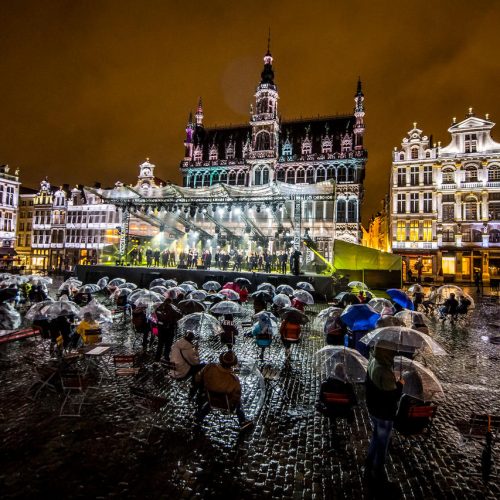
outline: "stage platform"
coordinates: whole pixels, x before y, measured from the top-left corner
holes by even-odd
[[[302,274],[297,276],[289,274],[268,273],[243,271],[239,272],[225,271],[214,268],[209,270],[201,269],[162,268],[138,266],[79,265],[75,267],[77,277],[85,283],[95,283],[100,278],[106,276],[110,278],[121,277],[146,289],[152,280],[157,278],[174,279],[180,283],[188,280],[197,283],[200,288],[202,284],[212,279],[222,284],[232,281],[238,277],[244,277],[250,280],[252,284],[249,291],[254,291],[260,283],[268,282],[276,286],[283,284],[287,284],[295,287],[296,283],[302,281],[308,281],[315,287],[317,300],[331,300],[336,294],[332,278],[314,274]]]

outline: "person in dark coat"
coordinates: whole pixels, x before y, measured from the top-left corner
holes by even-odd
[[[156,362],[160,361],[163,352],[165,361],[169,360],[170,353],[174,338],[177,321],[182,318],[182,313],[172,302],[171,298],[166,298],[165,300],[155,311],[157,320],[158,332],[158,344],[155,359]]]
[[[390,484],[385,469],[385,464],[399,401],[402,393],[402,383],[396,380],[393,370],[393,363],[396,352],[381,340],[376,346],[370,357],[366,380],[366,402],[373,429],[373,433],[371,439],[365,464],[365,475],[371,480],[379,484]]]

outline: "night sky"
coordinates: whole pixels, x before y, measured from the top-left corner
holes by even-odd
[[[357,76],[361,76],[365,93],[368,159],[364,221],[380,207],[379,201],[387,190],[392,151],[416,120],[425,133],[446,144],[452,116],[462,119],[470,105],[480,117],[489,112],[491,120],[500,122],[498,33],[500,26],[500,2],[492,0],[386,1],[213,1],[92,1],[18,0],[0,2],[0,63],[1,81],[0,162],[21,168],[23,184],[35,187],[46,174],[52,183],[114,184],[116,180],[135,182],[138,164],[148,157],[156,164],[158,177],[180,182],[178,166],[183,154],[184,128],[190,110],[194,110],[199,95],[204,100],[205,125],[246,123],[266,48],[268,27],[272,30],[271,46],[280,100],[279,109],[283,118],[352,112]],[[500,142],[500,124],[493,136]]]

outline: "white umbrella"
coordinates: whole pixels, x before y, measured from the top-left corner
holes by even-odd
[[[403,385],[403,393],[425,401],[429,401],[444,397],[444,393],[441,384],[435,374],[429,369],[417,361],[411,360],[403,356],[394,357],[394,372],[397,379],[402,377],[405,382]],[[417,373],[417,377],[411,375]]]
[[[82,307],[80,311],[79,316],[83,318],[85,313],[89,313],[92,315],[93,319],[100,323],[112,323],[113,321],[112,312],[107,308],[103,305],[98,302],[97,300],[93,299],[86,306]]]
[[[304,290],[299,289],[294,291],[293,296],[294,297],[298,300],[304,304],[309,305],[310,305],[314,304],[314,300],[311,294],[308,292]]]
[[[202,287],[204,290],[211,291],[217,291],[221,289],[222,288],[220,284],[218,282],[214,281],[208,281],[202,285]]]
[[[272,298],[273,304],[274,304],[280,307],[290,307],[291,305],[291,301],[287,294],[280,293],[276,295]]]
[[[359,290],[368,290],[369,288],[364,282],[358,281],[350,281],[347,286],[351,288],[355,288]]]
[[[314,364],[317,370],[329,377],[333,377],[345,382],[358,383],[365,382],[368,363],[368,360],[357,351],[353,349],[342,346],[326,346],[315,353],[314,360]],[[342,370],[336,368],[342,363]]]
[[[243,313],[241,306],[235,302],[229,301],[230,300],[225,300],[215,304],[210,308],[210,312],[221,315],[231,314],[232,315],[239,315]]]
[[[178,328],[180,332],[192,331],[201,336],[210,336],[216,334],[220,335],[223,331],[221,325],[215,317],[207,313],[193,313],[182,318],[178,323]]]
[[[299,289],[305,290],[309,292],[315,292],[315,290],[312,284],[308,282],[299,282],[296,284],[296,288]]]

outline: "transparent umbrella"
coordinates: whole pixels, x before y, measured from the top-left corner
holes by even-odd
[[[281,294],[285,294],[288,296],[292,296],[294,291],[293,287],[290,286],[290,285],[282,284],[284,285],[279,285],[276,289],[277,292]]]
[[[226,298],[225,296],[218,293],[214,294],[209,294],[206,296],[205,301],[213,303],[215,303],[226,300]]]
[[[190,298],[190,299],[202,301],[206,299],[207,295],[207,292],[203,290],[196,290],[192,292],[187,296]]]
[[[177,299],[180,295],[186,296],[186,291],[182,288],[175,286],[176,287],[172,287],[168,288],[164,295],[164,296],[172,299],[173,300]]]
[[[260,311],[260,312],[252,316],[252,319],[257,322],[260,326],[262,330],[268,329],[271,334],[277,335],[278,331],[278,320],[275,315],[268,311]]]
[[[351,288],[354,288],[358,290],[368,290],[369,288],[364,282],[358,281],[350,281],[347,286]]]
[[[80,288],[83,284],[81,281],[77,280],[68,280],[64,282],[63,282],[58,289],[58,291],[61,291],[71,289],[76,289]]]
[[[44,307],[53,302],[54,302],[53,299],[49,299],[35,304],[31,306],[27,313],[26,312],[25,318],[30,321],[47,319],[46,318],[46,316],[41,313],[41,311]]]
[[[116,288],[111,295],[111,299],[116,301],[119,297],[126,297],[130,296],[133,292],[133,290],[126,288]]]
[[[404,382],[403,387],[403,393],[424,401],[430,401],[444,397],[443,389],[436,375],[431,370],[420,363],[402,356],[398,356],[394,358],[394,372],[397,379],[403,378]]]
[[[356,350],[342,346],[326,346],[315,353],[314,360],[314,365],[317,370],[325,376],[335,378],[344,382],[357,383],[361,383],[365,382],[368,363],[368,360]],[[337,368],[341,363],[342,369]]]
[[[164,286],[168,288],[175,287],[177,286],[177,281],[173,279],[169,279],[165,280]]]
[[[81,308],[79,317],[83,318],[85,313],[90,313],[94,320],[100,323],[112,323],[113,321],[112,312],[107,308],[103,305],[98,302],[97,300],[93,299],[85,306]]]
[[[143,306],[150,307],[154,305],[154,304],[158,304],[164,301],[164,297],[154,292],[147,290],[142,290],[138,293],[129,296],[129,302],[134,305],[138,307]]]
[[[293,307],[284,307],[280,312],[280,317],[285,320],[292,322],[292,323],[305,324],[309,321],[308,317],[301,311]]]
[[[271,302],[272,300],[272,293],[271,295],[268,291],[262,290],[258,290],[249,295],[255,300],[259,300],[265,302]]]
[[[80,311],[80,307],[74,303],[66,300],[62,300],[58,301],[55,301],[48,304],[40,310],[40,315],[50,320],[63,316],[69,316],[71,315],[78,316]]]
[[[85,293],[96,293],[100,291],[100,289],[98,285],[96,284],[86,284],[88,285],[83,285],[79,290],[80,292]]]
[[[291,301],[287,294],[282,293],[278,293],[280,294],[275,295],[272,300],[273,304],[274,304],[279,307],[290,307],[291,305]]]
[[[166,289],[165,284],[166,280],[162,278],[156,278],[150,282],[149,287],[150,291],[153,287],[160,286],[165,287]]]
[[[29,275],[28,277],[27,275],[27,280],[31,283],[35,284],[50,285],[53,283],[53,279],[49,277],[36,275]]]
[[[257,286],[257,290],[259,291],[263,290],[268,292],[272,295],[274,295],[275,291],[275,286],[270,283],[262,283]]]
[[[97,285],[102,289],[106,287],[108,285],[109,279],[108,277],[102,277],[97,281]]]
[[[389,326],[390,327],[377,328],[360,339],[364,344],[372,346],[382,343],[384,348],[396,351],[404,352],[439,355],[447,355],[446,351],[435,341],[429,336],[417,330],[405,327]]]
[[[313,328],[323,330],[326,322],[334,318],[338,318],[343,313],[343,309],[331,306],[327,308],[320,311],[316,317],[313,322]]]
[[[424,313],[420,312],[407,310],[403,310],[395,314],[395,317],[401,320],[404,325],[409,328],[419,329],[419,327],[426,327],[427,329],[433,324],[430,320]]]
[[[164,286],[160,285],[155,285],[157,286],[151,286],[149,290],[156,293],[163,295],[167,292],[168,289]]]
[[[391,301],[387,299],[383,298],[372,298],[368,303],[374,310],[380,314],[386,315],[390,315],[395,314],[396,311]]]
[[[309,305],[315,304],[314,303],[314,299],[310,293],[308,291],[299,289],[294,291],[293,296],[294,297],[304,304]]]
[[[455,285],[443,285],[436,290],[435,299],[435,303],[438,305],[442,305],[449,297],[452,292],[457,300],[460,297],[464,297],[470,301],[470,305],[469,308],[474,309],[475,305],[473,298],[469,295],[464,292],[461,288]]]
[[[235,291],[231,289],[222,289],[224,290],[220,290],[219,294],[225,296],[228,300],[232,300],[237,301],[240,299],[240,294]]]
[[[416,293],[423,293],[423,287],[419,284],[413,284],[408,288],[408,292],[413,294]]]
[[[185,332],[190,330],[202,337],[206,338],[215,335],[220,335],[223,330],[218,320],[210,314],[203,312],[196,313],[190,314],[179,320],[178,325],[179,332]]]
[[[138,287],[135,283],[127,282],[126,282],[119,285],[118,284],[118,288],[128,288],[133,290],[138,289]]]
[[[211,306],[210,310],[213,314],[222,315],[230,314],[233,315],[239,315],[244,314],[244,312],[240,305],[234,302],[228,300],[224,300],[215,304]]]
[[[207,291],[217,291],[221,289],[222,288],[220,284],[218,282],[214,281],[208,281],[202,285],[202,288]]]
[[[196,283],[192,281],[184,281],[183,284],[185,284],[190,285],[196,289],[198,289],[198,287],[197,283]]]
[[[108,286],[113,287],[117,287],[122,284],[126,283],[126,280],[122,278],[113,278],[108,282]]]
[[[297,289],[301,289],[310,292],[315,292],[315,290],[312,284],[308,282],[299,282],[295,285]]]
[[[234,280],[235,283],[241,287],[242,286],[248,287],[252,284],[250,280],[246,278],[242,277],[239,277]]]
[[[196,290],[196,287],[195,287],[189,283],[186,282],[181,284],[177,287],[183,289],[186,294]]]

